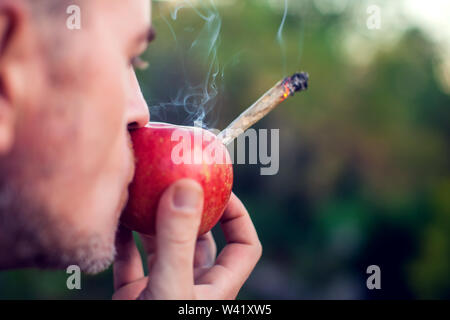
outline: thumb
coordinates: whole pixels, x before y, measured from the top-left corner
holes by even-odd
[[[194,254],[203,208],[203,189],[195,180],[183,179],[176,182],[167,189],[161,197],[156,218],[156,248],[154,260],[149,273],[150,284],[150,295],[152,298],[171,299],[189,299],[193,297],[193,287],[194,283],[193,274]]]

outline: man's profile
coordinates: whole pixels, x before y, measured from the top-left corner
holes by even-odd
[[[23,268],[65,268],[70,265],[78,265],[84,273],[102,272],[114,262],[115,299],[234,299],[261,255],[261,246],[250,218],[242,203],[233,194],[224,215],[222,225],[228,244],[216,259],[215,243],[211,233],[196,239],[203,202],[203,190],[195,181],[180,180],[167,189],[160,201],[157,218],[157,235],[153,238],[142,237],[148,255],[143,263],[130,231],[120,225],[119,218],[127,199],[127,188],[133,176],[134,164],[129,131],[146,125],[150,119],[148,108],[140,89],[134,70],[142,62],[138,59],[154,36],[151,20],[151,2],[147,0],[124,1],[120,0],[0,0],[0,270]],[[66,27],[67,8],[72,5],[80,7],[82,26],[75,30]],[[149,264],[149,278],[144,276],[142,263]]]

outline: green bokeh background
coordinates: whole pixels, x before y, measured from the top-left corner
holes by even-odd
[[[366,25],[368,3],[364,1],[343,1],[347,6],[332,6],[325,10],[314,1],[291,0],[281,38],[276,39],[283,14],[283,1],[247,0],[219,2],[216,9],[204,0],[199,6],[180,9],[175,22],[169,14],[176,8],[169,2],[154,2],[153,17],[158,36],[145,55],[151,64],[148,71],[137,71],[144,94],[151,106],[152,119],[190,124],[204,110],[206,114],[204,122],[208,127],[223,128],[267,89],[284,76],[299,70],[310,73],[310,90],[290,99],[258,124],[256,128],[280,128],[280,169],[276,176],[260,176],[260,165],[236,165],[234,191],[245,203],[257,228],[264,250],[261,260],[238,297],[244,299],[309,299],[450,298],[450,178],[449,165],[450,117],[450,95],[439,77],[440,46],[420,26],[404,18],[400,32],[384,21],[380,30],[369,30]],[[0,272],[0,298],[49,299],[109,299],[113,293],[111,269],[97,276],[82,275],[82,290],[67,290],[65,272],[27,270]],[[196,98],[189,98],[187,104],[179,104],[189,91],[179,89],[202,84],[209,79],[207,90],[211,97],[200,109]],[[373,264],[380,266],[382,290],[366,289],[366,268]],[[388,1],[371,1],[381,7],[381,13],[388,11]],[[217,42],[212,41],[220,17],[221,27]],[[215,231],[220,248],[224,245],[220,230]],[[213,87],[211,81],[214,71],[218,71]],[[199,13],[212,19],[205,22]],[[212,74],[207,73],[212,62]],[[212,51],[206,47],[213,42]]]

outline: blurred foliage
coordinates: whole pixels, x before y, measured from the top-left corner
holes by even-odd
[[[410,27],[392,45],[376,44],[368,31],[353,30],[348,23],[356,3],[340,14],[322,13],[309,1],[302,1],[302,8],[288,13],[281,43],[276,40],[283,11],[267,5],[267,1],[240,1],[218,7],[221,18],[221,31],[213,67],[219,67],[215,85],[219,93],[205,104],[206,125],[223,128],[246,107],[283,76],[301,69],[310,73],[310,89],[289,100],[258,124],[256,128],[280,128],[280,172],[273,176],[260,176],[257,165],[235,165],[235,191],[249,209],[264,248],[263,257],[241,292],[239,298],[321,298],[334,299],[359,298],[450,298],[450,178],[449,165],[450,117],[450,96],[441,91],[435,76],[436,47],[419,28]],[[187,81],[201,84],[208,72],[213,55],[201,51],[192,53],[188,50],[205,23],[191,8],[180,9],[177,21],[171,20],[167,3],[154,3],[153,18],[159,36],[146,55],[150,62],[150,70],[138,73],[144,93],[151,106],[152,119],[191,124],[194,105],[186,107],[170,103]],[[0,274],[0,298],[109,298],[113,292],[111,270],[97,276],[83,278],[83,291],[71,292],[65,289],[65,272],[15,271]],[[369,291],[366,287],[366,268],[372,264],[380,265],[382,290]],[[344,50],[344,37],[351,32],[361,33],[361,52]],[[364,54],[366,45],[376,49],[369,63],[356,63],[358,55]],[[220,247],[225,243],[217,226],[215,231]],[[372,32],[390,32],[382,29]]]

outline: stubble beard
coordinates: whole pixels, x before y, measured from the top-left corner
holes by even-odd
[[[61,269],[71,265],[78,265],[82,271],[91,274],[96,274],[108,268],[113,261],[116,253],[114,242],[117,225],[117,221],[108,234],[88,233],[79,230],[59,219],[57,214],[50,212],[41,199],[37,199],[32,196],[32,191],[24,185],[20,186],[4,178],[0,183],[0,230],[2,234],[0,238],[0,265],[23,268],[34,267],[48,269]],[[123,197],[120,206],[125,202],[127,196]]]

